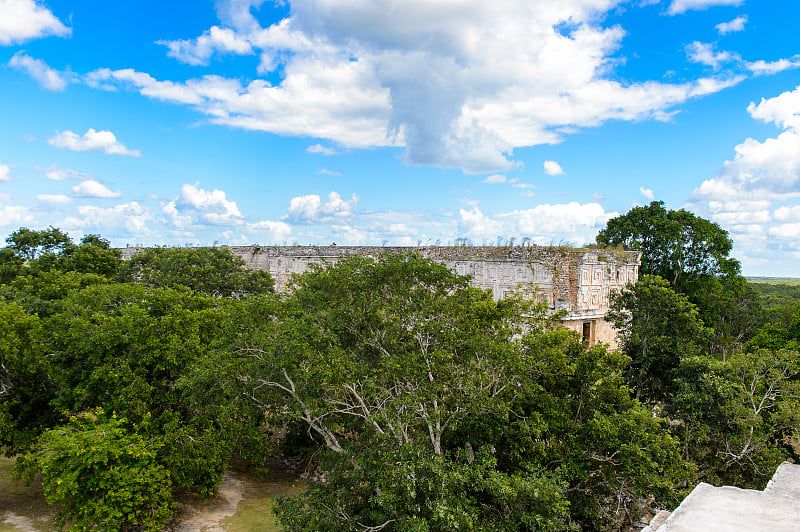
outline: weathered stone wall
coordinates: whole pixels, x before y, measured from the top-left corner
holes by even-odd
[[[541,299],[553,310],[567,309],[565,325],[583,335],[589,343],[604,342],[616,346],[615,331],[604,319],[612,292],[637,279],[640,260],[638,253],[609,250],[529,246],[503,247],[403,247],[291,246],[236,246],[227,248],[243,259],[249,268],[269,271],[275,281],[277,291],[288,290],[292,275],[306,272],[312,264],[334,264],[343,257],[354,255],[374,258],[382,254],[416,252],[424,257],[443,263],[458,274],[471,276],[473,285],[492,290],[496,300],[521,292],[527,297]],[[121,250],[124,258],[128,258],[141,249],[126,248]]]

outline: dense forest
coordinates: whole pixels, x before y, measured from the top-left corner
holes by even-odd
[[[621,350],[585,345],[580,336],[558,326],[559,315],[521,297],[497,301],[445,267],[411,253],[371,259],[351,257],[295,277],[290,293],[276,295],[268,273],[249,270],[224,248],[153,248],[124,262],[102,237],[89,234],[77,244],[58,228],[15,230],[0,251],[0,447],[16,460],[20,481],[42,481],[46,498],[59,509],[57,525],[72,530],[159,530],[166,524],[181,489],[213,498],[231,459],[244,461],[258,472],[273,452],[299,455],[325,473],[299,495],[280,500],[275,510],[287,531],[620,530],[654,508],[672,508],[699,481],[761,489],[780,461],[797,458],[800,423],[800,301],[790,290],[779,291],[777,300],[742,277],[727,233],[714,223],[654,201],[609,221],[596,240],[598,246],[622,246],[643,252],[639,281],[613,297],[609,318],[619,329]]]

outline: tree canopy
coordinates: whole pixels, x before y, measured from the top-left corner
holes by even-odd
[[[183,286],[197,292],[214,297],[240,297],[250,294],[264,294],[272,291],[274,282],[268,272],[246,269],[243,259],[234,255],[226,248],[174,248],[159,247],[148,249],[136,254],[123,264],[119,278],[126,282],[134,282],[153,287],[171,287]]]
[[[642,251],[641,273],[661,276],[675,286],[683,277],[697,275],[739,274],[739,263],[728,256],[732,248],[732,242],[727,232],[718,225],[683,209],[677,210],[667,210],[662,201],[654,201],[646,206],[633,208],[625,214],[609,220],[605,229],[601,230],[596,238],[599,245],[623,245],[630,249]]]
[[[22,228],[0,250],[0,444],[6,454],[18,457],[18,471],[41,479],[47,500],[59,506],[59,524],[76,529],[159,530],[174,508],[174,495],[185,489],[213,498],[225,469],[234,457],[261,472],[272,449],[303,456],[321,475],[302,492],[274,505],[285,529],[303,531],[620,530],[655,508],[670,507],[698,480],[760,488],[777,463],[796,454],[800,422],[800,312],[796,306],[774,308],[766,315],[723,247],[697,246],[695,259],[676,259],[670,280],[648,273],[612,297],[609,318],[619,328],[621,349],[586,345],[543,307],[518,297],[498,300],[444,266],[413,253],[345,258],[296,276],[288,294],[274,294],[268,273],[250,271],[226,249],[153,249],[123,263],[105,239],[89,234],[77,244],[57,228],[36,232]],[[713,227],[653,203],[649,208],[671,224]],[[647,257],[651,266],[669,256]]]

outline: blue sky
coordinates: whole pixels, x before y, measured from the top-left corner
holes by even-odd
[[[800,276],[800,50],[796,35],[800,4],[793,0],[508,0],[493,3],[482,0],[229,0],[80,2],[27,0],[0,0],[0,231],[4,236],[19,227],[61,227],[75,237],[98,232],[116,244],[288,244],[421,245],[469,240],[475,244],[530,240],[538,244],[591,242],[608,219],[655,198],[713,220],[730,232],[745,274]]]

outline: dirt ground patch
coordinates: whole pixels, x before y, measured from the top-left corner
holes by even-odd
[[[178,501],[178,511],[166,530],[174,532],[235,532],[255,530],[271,532],[280,530],[271,511],[273,498],[280,495],[298,493],[305,485],[298,481],[296,476],[280,471],[271,472],[264,478],[256,478],[239,469],[231,468],[224,474],[218,497],[204,502],[199,496],[190,495],[182,496]],[[43,532],[53,530],[51,522],[56,511],[44,501],[41,485],[36,483],[28,487],[13,482],[10,477],[14,461],[0,456],[0,532]]]

